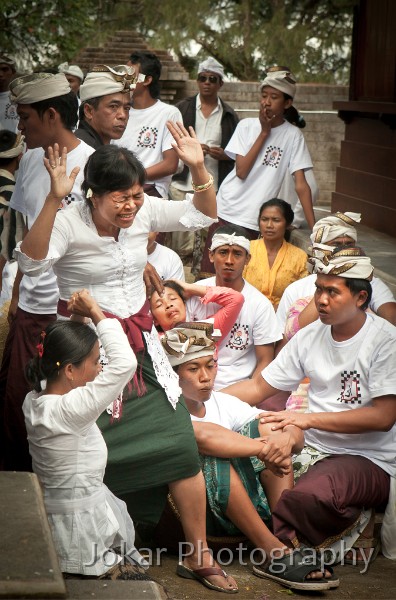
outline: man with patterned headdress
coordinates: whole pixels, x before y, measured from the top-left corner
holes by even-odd
[[[328,215],[315,223],[311,236],[311,244],[323,244],[330,247],[334,247],[355,244],[357,240],[356,224],[360,223],[361,217],[360,213],[346,212],[339,212]],[[306,306],[303,317],[305,323],[314,321],[318,316],[313,299],[316,277],[314,273],[307,277],[292,283],[286,288],[280,301],[276,315],[281,328],[284,332],[289,310],[298,300],[298,311]],[[391,291],[382,280],[374,276],[371,281],[372,295],[368,305],[369,309],[396,326],[396,301]]]
[[[292,390],[306,376],[310,376],[309,399],[309,412],[282,411],[263,414],[263,422],[272,424],[274,431],[291,424],[305,431],[305,450],[296,458],[301,476],[293,489],[284,492],[273,512],[274,533],[287,544],[309,543],[316,547],[331,547],[337,560],[343,559],[369,521],[370,509],[387,504],[391,477],[396,477],[396,465],[394,441],[396,432],[396,328],[383,319],[365,310],[370,300],[373,268],[369,259],[360,248],[353,246],[329,249],[314,245],[310,263],[316,278],[315,300],[319,319],[298,332],[281,351],[274,361],[252,380],[223,390],[255,405],[278,390]],[[365,566],[378,548],[372,538],[360,544],[368,549],[368,555],[362,552],[360,558]]]
[[[18,131],[18,117],[15,105],[11,101],[9,95],[9,85],[16,73],[16,64],[14,59],[0,52],[0,130],[4,129],[16,132]]]
[[[14,79],[10,85],[10,95],[19,115],[19,128],[24,137],[28,150],[21,159],[16,185],[9,206],[22,214],[28,230],[36,219],[50,190],[50,178],[43,162],[50,146],[58,145],[67,149],[67,170],[69,174],[78,167],[79,171],[72,191],[62,202],[60,208],[64,208],[74,201],[82,200],[81,185],[84,166],[93,149],[75,136],[73,132],[77,118],[77,96],[72,92],[64,74],[35,73]],[[30,387],[25,377],[24,367],[37,351],[36,346],[42,330],[56,318],[59,291],[54,273],[50,271],[37,277],[23,276],[19,271],[15,281],[9,314],[10,329],[5,346],[0,373],[0,437],[4,445],[2,458],[6,469],[27,471],[32,469],[26,436],[26,430],[21,406]]]
[[[96,65],[87,75],[84,82],[80,87],[80,99],[82,104],[79,109],[79,125],[75,132],[77,137],[96,149],[105,144],[109,144],[113,140],[119,140],[123,135],[127,126],[131,104],[130,92],[136,85],[137,78],[134,73],[134,69],[123,65],[112,67],[104,65]]]
[[[217,200],[219,223],[238,224],[246,229],[251,240],[257,239],[259,232],[258,220],[260,207],[265,201],[278,196],[284,178],[287,173],[293,176],[296,193],[302,205],[309,227],[313,227],[315,220],[312,203],[311,189],[305,178],[305,170],[312,168],[312,162],[302,131],[284,119],[284,111],[292,106],[296,90],[296,81],[294,75],[284,67],[271,67],[260,87],[261,96],[259,114],[258,118],[241,119],[225,151],[235,162],[235,166],[222,183],[217,194]],[[213,272],[204,250],[201,272]],[[210,247],[212,236],[218,224],[214,224],[209,230],[205,250]]]

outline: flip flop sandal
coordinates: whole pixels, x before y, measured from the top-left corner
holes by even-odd
[[[321,571],[321,566],[318,561],[312,562],[312,557],[307,557],[298,549],[293,552],[293,559],[291,563],[290,558],[290,554],[274,559],[261,569],[256,566],[253,567],[253,572],[256,576],[273,580],[288,588],[298,590],[306,590],[321,591],[330,589],[332,587],[338,587],[340,581],[334,578],[333,580],[324,578],[320,579],[306,579],[306,576],[314,571]]]
[[[365,562],[361,557],[359,561],[359,553],[356,560],[349,558],[344,558],[342,563],[355,566],[370,565],[376,558],[380,550],[381,546],[380,539],[373,537],[371,538],[358,538],[352,546],[351,550],[357,550],[361,548],[368,548],[373,549],[369,560]]]
[[[176,570],[177,575],[184,578],[189,579],[197,580],[198,581],[208,588],[217,591],[226,593],[233,594],[238,592],[238,588],[223,588],[212,583],[207,579],[208,576],[213,575],[221,575],[227,580],[228,576],[225,571],[217,567],[198,568],[194,570],[187,567],[181,563],[179,563]]]

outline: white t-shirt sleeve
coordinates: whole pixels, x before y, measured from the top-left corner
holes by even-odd
[[[372,287],[372,298],[369,305],[370,309],[377,313],[378,310],[383,304],[391,302],[396,302],[395,298],[392,293],[389,287],[380,279],[376,277],[371,283]]]
[[[242,401],[234,396],[221,392],[217,392],[213,393],[217,396],[219,403],[221,402],[221,410],[227,411],[231,425],[231,429],[234,431],[240,431],[244,425],[252,420],[263,411],[251,406],[247,403]]]
[[[298,385],[305,376],[305,374],[299,356],[299,351],[298,340],[300,332],[298,332],[280,352],[277,356],[261,373],[262,377],[274,388],[285,391],[296,389]]]
[[[304,169],[308,169],[313,167],[311,157],[303,135],[301,131],[296,128],[295,136],[293,142],[293,150],[291,154],[291,159],[289,165],[289,170],[291,174],[298,170]]]
[[[162,152],[172,149],[172,143],[176,143],[173,137],[165,124],[163,139],[162,137],[162,146],[161,148]],[[167,115],[167,120],[174,122],[183,122],[182,116],[180,112],[176,107],[172,107],[173,109],[170,114]]]
[[[257,304],[255,312],[256,316],[253,327],[253,333],[254,345],[257,346],[272,343],[282,338],[282,332],[279,326],[273,306],[267,298],[264,295]]]
[[[247,146],[246,142],[248,121],[252,121],[252,119],[245,119],[239,122],[234,132],[225,149],[225,152],[231,159],[236,160],[236,154],[245,155],[250,148],[245,146]]]

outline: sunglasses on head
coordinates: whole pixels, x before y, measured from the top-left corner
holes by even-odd
[[[213,84],[219,83],[218,82],[219,78],[215,75],[211,75],[207,76],[203,75],[198,75],[197,80],[202,83],[208,81]]]

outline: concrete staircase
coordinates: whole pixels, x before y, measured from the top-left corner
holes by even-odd
[[[134,51],[149,51],[155,53],[161,61],[162,66],[161,83],[162,81],[161,100],[172,103],[178,95],[179,91],[184,88],[185,83],[189,76],[187,72],[166,50],[159,49],[155,49],[149,46],[140,34],[131,30],[125,31],[117,31],[107,39],[103,46],[91,47],[86,47],[72,60],[84,70],[87,71],[96,64],[100,64],[115,65],[124,64],[128,61],[130,54]]]

